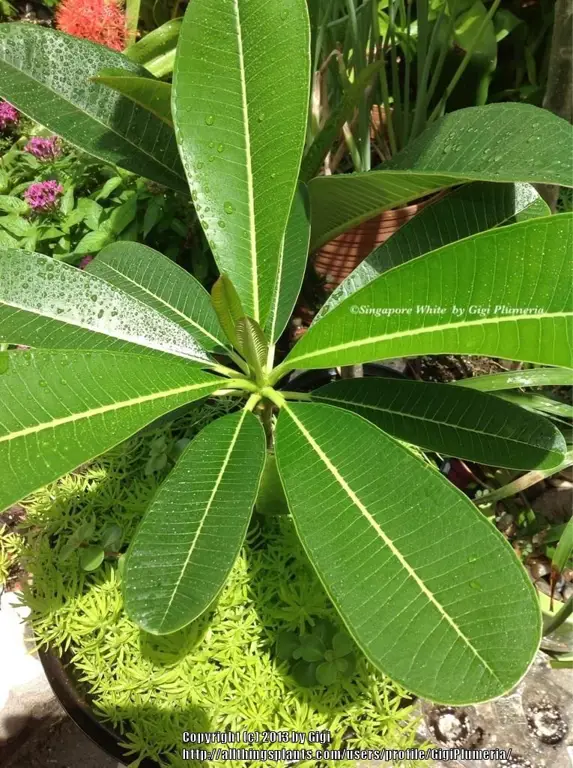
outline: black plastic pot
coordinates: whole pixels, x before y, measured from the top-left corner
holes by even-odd
[[[39,657],[51,688],[62,706],[79,729],[105,753],[123,765],[127,765],[135,759],[134,755],[128,756],[126,752],[120,745],[122,738],[118,732],[97,719],[89,702],[89,698],[81,693],[81,686],[76,679],[71,665],[51,651],[39,650]],[[140,768],[160,768],[156,762],[146,758],[140,764]]]
[[[64,709],[73,721],[82,731],[89,738],[103,751],[122,764],[127,765],[135,759],[134,755],[129,756],[120,745],[122,738],[119,733],[96,718],[88,696],[82,693],[82,686],[75,677],[73,667],[65,656],[61,658],[51,651],[39,650],[39,656],[49,683],[54,693]],[[281,383],[283,388],[303,392],[311,390],[335,380],[337,376],[335,369],[325,370],[296,371]],[[366,364],[364,368],[364,376],[381,376],[404,377],[393,369],[381,364]],[[141,768],[160,768],[156,762],[147,758],[139,764]]]

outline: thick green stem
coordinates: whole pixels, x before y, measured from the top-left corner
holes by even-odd
[[[282,389],[280,393],[285,400],[302,401],[309,402],[313,399],[309,393],[296,392],[292,391],[282,391]]]
[[[247,374],[243,374],[233,369],[218,363],[214,363],[209,366],[212,370],[223,375],[225,377],[234,379],[236,378],[248,380],[250,378]]]

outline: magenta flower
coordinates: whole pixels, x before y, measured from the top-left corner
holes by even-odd
[[[79,269],[83,270],[93,261],[94,257],[93,255],[86,255],[80,260],[79,265]]]
[[[15,126],[19,123],[20,116],[19,112],[9,103],[5,101],[0,103],[0,130],[4,130]]]
[[[40,160],[47,161],[54,161],[61,153],[61,148],[59,142],[58,137],[46,138],[36,137],[32,137],[24,147],[25,151],[30,153]]]
[[[24,197],[29,206],[34,210],[38,212],[48,212],[54,210],[58,201],[59,196],[64,192],[63,186],[53,179],[47,181],[32,183],[25,192]]]

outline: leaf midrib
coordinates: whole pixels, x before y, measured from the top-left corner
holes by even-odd
[[[495,433],[482,431],[469,427],[429,418],[410,413],[406,413],[377,405],[364,404],[353,401],[346,401],[341,398],[336,398],[319,395],[315,399],[323,402],[327,401],[334,404],[349,402],[358,408],[383,412],[399,416],[404,418],[417,420],[423,422],[428,422],[443,427],[451,429],[456,429],[482,436],[498,438],[504,441],[517,443],[520,446],[531,447],[532,444],[513,437],[501,436]],[[545,449],[545,446],[534,446]],[[550,449],[553,454],[554,449]],[[349,410],[345,407],[344,410]]]
[[[239,5],[239,0],[233,0],[233,7],[237,37],[239,61],[239,70],[241,85],[241,96],[244,126],[246,166],[248,195],[249,219],[249,232],[251,259],[253,299],[253,316],[256,321],[260,320],[259,302],[258,279],[257,248],[253,178],[250,128],[248,107],[246,77],[242,30]]]
[[[526,319],[545,319],[562,317],[567,318],[571,317],[573,313],[569,312],[548,313],[517,315],[513,315],[509,317],[480,319],[473,321],[460,322],[399,331],[394,333],[368,337],[355,341],[323,348],[284,360],[290,364],[320,356],[328,353],[357,348],[371,344],[412,336],[421,336],[440,331],[447,331],[454,329],[508,322],[515,322]],[[327,314],[332,315],[333,310]]]
[[[333,463],[320,447],[301,421],[296,416],[288,405],[284,404],[283,409],[291,418],[325,466],[346,493],[353,504],[360,512],[397,559],[407,573],[414,581],[420,590],[437,609],[440,614],[454,630],[472,653],[487,670],[500,686],[504,686],[503,682],[466,636],[412,567],[391,539],[387,536],[355,492],[352,489]]]
[[[0,436],[0,443],[5,442],[53,428],[110,412],[177,395],[203,388],[212,388],[217,381],[205,381],[134,398],[91,409],[42,423]]]

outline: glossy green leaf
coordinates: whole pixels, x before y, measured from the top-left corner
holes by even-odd
[[[125,603],[128,614],[144,629],[155,634],[168,634],[181,628],[202,614],[217,597],[235,561],[245,536],[257,492],[265,458],[265,435],[261,424],[250,412],[243,410],[212,422],[192,441],[155,497],[130,547],[125,568],[124,587]]]
[[[236,333],[238,349],[254,371],[261,371],[263,366],[266,365],[269,348],[261,328],[252,318],[247,317],[243,317],[236,323]]]
[[[494,23],[492,19],[488,19],[488,9],[481,0],[469,1],[460,8],[460,2],[456,10],[462,11],[457,13],[455,18],[454,37],[455,43],[463,50],[471,49],[473,58],[484,59],[488,68],[495,66],[497,54],[497,44]]]
[[[517,469],[546,468],[558,466],[564,459],[566,447],[562,434],[546,419],[533,413],[524,413],[522,409],[481,392],[432,383],[400,379],[370,378],[337,381],[313,391],[311,399],[353,411],[400,440],[446,455],[495,466]]]
[[[100,83],[121,94],[171,127],[174,127],[171,115],[171,84],[163,81],[127,72],[122,69],[109,68],[102,71],[95,77],[91,78],[92,82]]]
[[[209,361],[207,354],[188,331],[151,307],[96,276],[45,256],[20,250],[5,250],[0,252],[0,338],[2,342],[54,349],[124,349],[141,353],[143,348],[153,349],[205,363]]]
[[[486,392],[519,388],[546,386],[573,386],[573,370],[568,368],[527,368],[525,369],[506,371],[495,374],[470,378],[452,382],[452,385],[479,390]]]
[[[270,3],[266,0],[194,0],[187,8],[180,36],[174,73],[173,116],[180,144],[180,152],[194,198],[200,210],[200,219],[221,272],[228,274],[237,289],[248,315],[264,326],[269,312],[276,282],[279,255],[294,194],[306,129],[309,87],[309,35],[306,0],[285,0]]]
[[[176,48],[183,18],[177,18],[169,21],[148,33],[140,40],[126,49],[124,53],[130,60],[143,66],[157,77],[162,77],[172,71]]]
[[[505,103],[465,109],[449,114],[429,127],[405,149],[384,165],[382,169],[364,173],[335,175],[313,179],[309,185],[312,215],[312,231],[311,246],[313,250],[341,233],[383,211],[423,197],[435,191],[467,181],[518,182],[535,182],[572,186],[569,164],[562,159],[568,158],[573,137],[573,129],[568,122],[545,110],[527,104]]]
[[[217,316],[221,327],[229,340],[236,349],[241,349],[237,338],[236,329],[237,324],[245,315],[245,311],[243,307],[239,296],[233,284],[227,275],[223,274],[217,280],[213,286],[211,293],[211,299],[212,305]]]
[[[80,566],[83,570],[88,572],[96,570],[103,562],[105,557],[105,553],[103,549],[100,545],[92,545],[80,550]]]
[[[323,368],[405,356],[448,353],[482,355],[550,365],[573,366],[572,354],[567,342],[573,335],[571,324],[573,313],[570,273],[573,244],[573,214],[563,214],[528,221],[483,233],[449,245],[384,273],[338,305],[306,333],[276,371],[276,377],[293,368]]]
[[[355,642],[373,664],[413,692],[438,703],[467,704],[500,696],[512,688],[526,671],[538,647],[542,628],[534,589],[509,544],[467,498],[427,464],[369,422],[354,414],[322,404],[295,404],[282,409],[278,420],[276,440],[277,462],[297,531],[318,575]]]
[[[474,234],[505,224],[551,214],[550,210],[531,184],[494,184],[486,182],[477,182],[462,186],[437,199],[425,207],[383,244],[374,250],[331,295],[315,318],[316,322],[344,299],[386,271],[443,246]]]
[[[203,372],[183,360],[164,358],[159,366],[157,357],[104,351],[53,351],[38,350],[31,352],[16,351],[0,353],[2,360],[0,379],[0,461],[2,468],[0,487],[0,510],[116,445],[159,417],[181,406],[206,396],[220,388],[223,380]]]
[[[171,260],[152,248],[133,242],[117,242],[103,249],[87,267],[88,272],[101,278],[125,293],[152,308],[183,328],[200,343],[203,348],[210,351],[225,348],[226,341],[212,307],[209,294],[194,277]]]
[[[119,68],[135,76],[148,74],[145,70],[122,55],[105,47],[34,24],[11,23],[0,25],[0,95],[15,105],[19,110],[61,136],[70,143],[105,162],[109,162],[182,192],[189,191],[179,158],[173,130],[125,97],[90,79],[106,68]]]
[[[11,214],[27,214],[29,211],[29,206],[25,201],[17,197],[8,195],[0,195],[0,211]]]
[[[310,213],[307,188],[300,183],[293,202],[279,259],[276,281],[270,312],[265,327],[265,334],[270,343],[275,343],[283,332],[290,318],[301,289],[307,263],[310,234]]]

